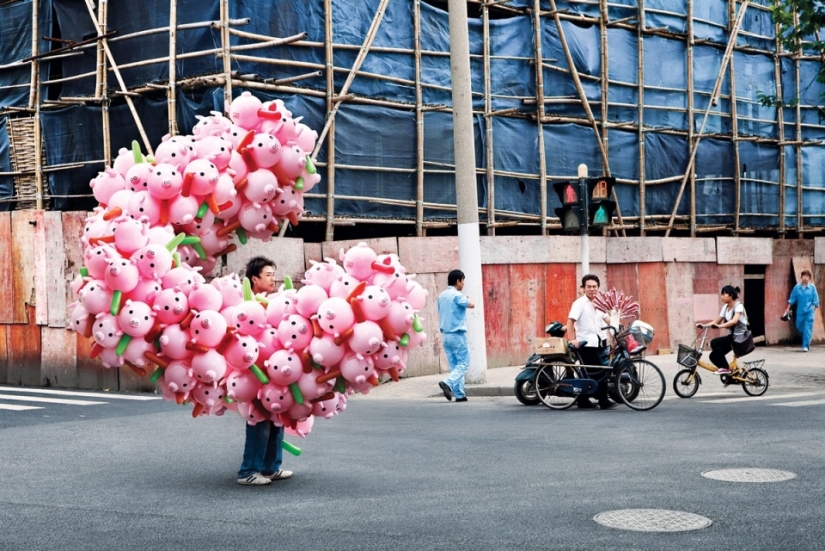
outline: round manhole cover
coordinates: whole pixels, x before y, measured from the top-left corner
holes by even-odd
[[[680,511],[653,509],[628,509],[611,511],[600,513],[593,518],[596,522],[608,527],[626,530],[649,532],[673,532],[697,530],[704,528],[712,524],[711,520],[700,515]]]
[[[762,483],[786,481],[796,477],[795,473],[773,469],[751,468],[741,468],[739,469],[727,469],[707,471],[702,473],[704,477],[716,480],[735,482]]]

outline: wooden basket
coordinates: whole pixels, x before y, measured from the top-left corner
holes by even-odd
[[[36,209],[37,203],[36,167],[35,150],[35,117],[19,117],[8,119],[7,129],[10,143],[10,152],[11,167],[13,171],[25,173],[13,177],[14,187],[14,196],[17,200],[16,210]],[[45,149],[41,150],[45,159]],[[45,198],[43,208],[47,208]]]

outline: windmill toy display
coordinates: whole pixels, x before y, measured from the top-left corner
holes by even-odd
[[[610,325],[617,329],[616,337],[619,345],[624,347],[630,354],[637,354],[642,352],[652,340],[654,333],[654,328],[650,325],[637,319],[630,324],[630,328],[625,332],[625,320],[637,318],[640,310],[638,301],[633,300],[633,296],[627,295],[622,291],[618,291],[611,287],[608,291],[601,293],[594,298],[593,304],[596,309],[605,313],[610,317]]]

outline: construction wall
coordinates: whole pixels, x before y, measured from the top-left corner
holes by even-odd
[[[635,297],[640,303],[640,318],[656,327],[656,335],[648,353],[675,349],[679,343],[690,343],[695,335],[694,322],[715,318],[720,308],[718,297],[721,287],[729,283],[745,290],[748,282],[756,281],[764,296],[742,294],[752,320],[763,316],[766,343],[788,342],[794,335],[790,324],[779,321],[792,285],[794,272],[807,262],[812,268],[822,297],[825,290],[825,239],[799,241],[752,238],[596,238],[590,238],[591,270],[600,276],[603,290],[613,287]],[[64,213],[32,210],[0,213],[0,384],[149,391],[153,385],[127,368],[106,369],[97,361],[89,359],[90,341],[66,329],[72,297],[68,287],[83,262],[80,237],[86,212]],[[506,237],[481,237],[488,365],[492,367],[520,364],[531,352],[533,340],[550,320],[565,320],[580,281],[580,238],[560,236]],[[421,316],[429,337],[425,345],[409,352],[407,377],[448,371],[439,336],[435,297],[446,285],[447,273],[459,265],[457,237],[406,237],[365,240],[378,254],[394,253],[430,294],[430,299]],[[276,260],[279,281],[288,275],[298,282],[312,261],[338,257],[340,251],[356,242],[305,243],[296,239],[274,239],[268,243],[243,248],[229,255],[220,273],[239,271],[251,255],[264,254]],[[820,318],[816,338],[825,339]]]

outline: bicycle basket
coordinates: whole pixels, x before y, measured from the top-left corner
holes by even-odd
[[[647,348],[646,344],[637,340],[632,330],[626,330],[616,335],[616,340],[619,346],[627,352],[628,354],[633,355],[641,353]]]
[[[703,352],[681,344],[679,344],[677,356],[677,362],[682,365],[688,368],[692,368],[696,366],[698,360],[701,356]]]

